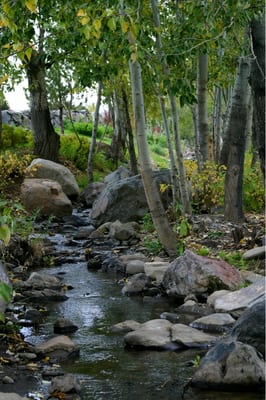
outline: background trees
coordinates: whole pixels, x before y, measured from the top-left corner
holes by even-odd
[[[238,62],[243,50],[242,42],[243,34],[250,28],[250,32],[245,41],[245,56],[251,58],[251,81],[253,101],[253,147],[258,150],[264,172],[264,108],[265,101],[264,90],[265,64],[264,60],[265,34],[263,14],[264,5],[262,0],[249,1],[245,0],[185,0],[173,1],[143,0],[111,0],[104,2],[96,0],[91,2],[52,0],[20,0],[14,3],[10,0],[2,0],[1,5],[1,32],[2,66],[0,83],[7,74],[11,80],[15,75],[10,69],[14,59],[21,61],[19,69],[27,72],[31,102],[32,124],[35,143],[35,152],[38,156],[58,160],[59,136],[55,132],[50,120],[47,90],[57,87],[58,97],[67,96],[68,87],[64,64],[70,70],[72,83],[82,91],[100,84],[104,98],[110,105],[115,129],[111,147],[112,156],[117,166],[120,154],[129,150],[132,171],[137,172],[137,165],[132,134],[135,129],[138,136],[138,127],[133,117],[133,99],[130,94],[132,82],[129,71],[128,62],[141,66],[145,125],[145,130],[152,119],[164,127],[167,138],[174,196],[174,201],[181,203],[184,214],[190,214],[190,206],[186,171],[183,159],[182,133],[179,126],[179,119],[184,107],[190,107],[193,112],[195,133],[193,146],[196,152],[199,169],[203,170],[209,160],[220,160],[227,165],[227,178],[225,182],[225,207],[227,218],[238,221],[241,215],[242,185],[241,166],[237,184],[232,182],[232,172],[237,164],[243,164],[243,146],[246,128],[246,119],[242,117],[240,125],[239,112],[235,111],[237,125],[232,123],[236,97],[233,89]],[[89,174],[91,180],[91,167],[94,155],[92,142],[89,157]],[[62,94],[56,84],[58,76],[62,77]],[[238,204],[238,209],[228,210],[232,204]],[[248,92],[247,84],[244,95],[245,100]],[[246,101],[242,113],[246,112]],[[46,74],[49,70],[58,72]]]

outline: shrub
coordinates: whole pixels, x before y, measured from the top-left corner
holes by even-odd
[[[196,161],[191,160],[186,162],[187,170],[187,176],[190,182],[191,190],[192,204],[192,208],[197,212],[210,212],[212,207],[223,206],[224,186],[225,167],[216,165],[212,162],[206,162],[204,170],[198,172]]]
[[[265,189],[262,175],[259,163],[258,163],[253,167],[249,166],[248,159],[246,164],[245,162],[245,168],[243,182],[243,207],[245,211],[250,212],[263,212],[265,205],[264,191]]]
[[[9,148],[28,147],[32,147],[33,145],[33,137],[31,132],[29,129],[22,127],[17,127],[5,124],[3,124],[2,135],[2,149],[5,150]]]
[[[82,171],[85,171],[87,167],[87,161],[89,150],[89,141],[85,138],[81,138],[81,148],[79,142],[75,135],[65,135],[60,138],[61,145],[60,148],[60,155],[74,163],[76,167]]]
[[[29,154],[19,155],[13,152],[9,151],[5,151],[4,153],[0,155],[0,189],[5,189],[12,185],[23,182],[24,177],[26,168],[32,160],[33,156]]]

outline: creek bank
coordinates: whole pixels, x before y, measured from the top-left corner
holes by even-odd
[[[88,268],[92,268],[92,263],[97,260],[97,268],[109,272],[115,272],[117,279],[117,284],[128,297],[137,295],[144,299],[151,297],[167,297],[167,293],[162,283],[170,263],[164,258],[151,261],[149,257],[141,252],[138,246],[132,247],[132,241],[138,243],[137,237],[130,236],[127,240],[120,236],[120,241],[116,236],[110,237],[110,232],[117,234],[117,230],[107,230],[93,239],[93,225],[87,224],[90,228],[86,231],[84,224],[80,224],[80,219],[73,216],[65,219],[64,226],[59,221],[50,226],[49,231],[54,231],[54,239],[57,240],[57,232],[63,231],[68,236],[67,243],[68,251],[64,250],[61,254],[57,252],[49,240],[46,240],[42,252],[42,256],[53,258],[54,263],[61,264],[72,259],[87,258]],[[207,341],[204,333],[206,326],[202,330],[189,328],[186,324],[192,323],[201,317],[214,313],[213,306],[206,304],[208,290],[204,290],[205,303],[201,291],[187,297],[184,292],[176,304],[176,312],[162,315],[160,319],[147,321],[139,325],[137,320],[131,324],[121,321],[128,331],[125,335],[125,344],[132,346],[153,348],[156,341],[166,350],[176,350],[193,345],[208,348],[217,340],[217,335],[210,335]],[[24,323],[38,324],[40,320],[44,318],[47,311],[45,305],[47,301],[67,301],[67,294],[71,288],[71,284],[64,275],[56,276],[47,275],[31,270],[39,265],[34,256],[34,251],[28,247],[31,262],[19,259],[19,248],[17,248],[17,262],[11,267],[10,263],[9,268],[13,270],[14,276],[13,284],[17,293],[13,309],[7,309],[7,316],[11,322],[19,323],[24,320]],[[66,375],[59,367],[55,367],[62,356],[78,357],[78,350],[75,345],[63,340],[60,334],[56,347],[52,347],[52,351],[38,352],[38,346],[24,345],[23,337],[20,336],[19,344],[13,345],[13,354],[2,353],[6,359],[13,363],[13,368],[19,370],[23,366],[23,373],[32,377],[32,369],[37,369],[36,375],[41,374],[51,381],[51,387],[62,392],[71,386],[68,396],[81,396],[79,383],[72,379],[71,373],[69,377],[69,384],[65,383]],[[14,385],[18,386],[19,379],[12,372],[12,367],[7,374],[3,373],[6,377],[15,377],[13,382],[2,384],[6,391],[14,391]],[[139,286],[130,293],[124,289],[130,282],[135,282],[139,285],[143,280],[145,284]],[[154,325],[158,326],[165,326],[160,331],[159,339],[153,337],[155,329],[143,329]],[[198,335],[184,343],[188,329]],[[136,262],[133,267],[143,268],[143,272],[133,273],[132,261]],[[39,383],[37,378],[36,385],[31,381],[27,387],[29,391]],[[48,296],[47,289],[55,291],[59,297],[53,297],[53,293]],[[226,320],[224,326],[225,331],[229,330],[231,326]],[[18,394],[25,394],[26,381],[23,388]],[[36,307],[36,302],[43,300],[41,307]],[[262,388],[253,381],[252,388]],[[186,333],[181,337],[180,331],[181,327]],[[238,342],[239,335],[235,335],[234,343]],[[199,343],[200,336],[204,335],[204,340]],[[257,325],[259,321],[252,321],[253,325]],[[38,228],[41,232],[43,228],[41,224]],[[177,318],[174,324],[171,318]],[[242,311],[246,309],[248,305],[245,305]]]

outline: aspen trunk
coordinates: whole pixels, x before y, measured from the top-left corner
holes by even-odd
[[[88,156],[87,171],[88,179],[88,183],[94,182],[93,181],[93,158],[95,150],[97,132],[99,120],[99,112],[101,103],[102,87],[102,82],[98,82],[97,94],[97,98],[95,110],[94,115],[93,126],[89,152]]]
[[[138,61],[130,62],[130,73],[132,89],[132,93],[134,112],[136,133],[138,148],[140,168],[142,179],[147,201],[151,214],[159,239],[169,256],[174,257],[177,255],[177,240],[175,235],[171,228],[164,209],[156,183],[153,179],[152,174],[151,160],[150,159],[147,138],[145,116],[143,93],[142,86],[141,68]]]
[[[227,163],[224,191],[224,213],[225,219],[234,222],[244,222],[244,215],[242,201],[243,169],[244,169],[245,139],[248,107],[250,95],[250,90],[248,81],[250,72],[250,64],[249,59],[242,57],[239,62],[238,70],[234,88],[232,101],[227,129],[226,135],[229,139],[229,143]]]

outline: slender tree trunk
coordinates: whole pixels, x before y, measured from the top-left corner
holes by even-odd
[[[239,62],[239,66],[234,88],[232,102],[226,136],[230,138],[229,148],[229,152],[227,160],[227,166],[224,191],[224,213],[225,219],[234,222],[244,222],[244,215],[242,203],[242,194],[243,176],[245,147],[245,138],[247,118],[247,114],[250,95],[250,90],[248,81],[250,72],[250,64],[249,59],[242,57]]]
[[[230,111],[232,106],[233,92],[232,88],[230,88],[226,91],[223,91],[223,96],[226,107],[225,117],[223,122],[222,139],[222,147],[220,153],[219,164],[222,165],[227,165],[228,153],[229,155],[230,135],[229,125],[230,117]]]
[[[251,24],[252,46],[253,53],[254,58],[251,65],[251,83],[253,102],[253,142],[254,146],[258,152],[260,159],[261,169],[265,179],[265,13],[260,20],[252,20]]]
[[[164,97],[160,94],[158,95],[159,99],[162,116],[167,140],[168,150],[170,162],[171,170],[171,180],[173,195],[173,204],[177,204],[178,200],[178,191],[177,178],[176,180],[177,174],[177,169],[175,161],[175,157],[171,139],[169,123],[168,122],[167,114],[166,110]]]
[[[197,116],[197,109],[195,105],[192,105],[190,108],[191,110],[193,122],[194,131],[195,143],[195,154],[198,166],[200,165],[200,156],[199,139],[198,127]]]
[[[137,159],[135,150],[134,139],[133,135],[132,128],[129,111],[127,94],[125,90],[123,88],[122,90],[122,97],[124,105],[126,124],[126,129],[128,137],[128,147],[130,163],[130,171],[131,171],[133,175],[137,175],[138,173]]]
[[[93,126],[89,152],[88,159],[87,167],[88,183],[94,182],[93,181],[93,157],[95,149],[97,132],[99,120],[99,113],[101,104],[102,88],[102,82],[98,82],[97,94],[97,98],[94,115]]]
[[[186,179],[186,174],[183,157],[181,146],[181,141],[178,128],[178,113],[177,109],[176,100],[172,92],[170,85],[168,84],[166,88],[167,90],[171,106],[174,136],[175,140],[175,147],[177,159],[179,178],[178,180],[181,199],[181,201],[183,208],[183,212],[189,215],[191,214],[191,209],[190,205],[188,189]],[[168,76],[169,74],[168,66],[164,55],[162,51],[162,45],[160,31],[160,21],[158,9],[158,0],[151,0],[151,5],[152,7],[154,24],[156,29],[156,44],[158,56],[159,59],[162,64],[162,68],[164,76]],[[174,177],[175,171],[172,171],[172,177]]]
[[[130,61],[130,72],[132,89],[132,93],[135,121],[135,125],[138,148],[141,173],[144,188],[148,204],[155,227],[158,234],[159,239],[168,255],[174,258],[177,254],[177,242],[176,237],[169,224],[160,196],[158,189],[152,175],[152,169],[147,140],[145,117],[144,103],[142,87],[141,67],[138,61],[134,62]]]
[[[116,166],[117,168],[121,157],[125,153],[126,143],[126,117],[124,108],[124,104],[122,96],[122,92],[120,88],[119,88],[114,91],[113,101],[114,111],[114,131],[112,139],[111,148],[112,159],[113,159]]]
[[[2,140],[3,132],[2,134],[3,129],[1,128],[3,128],[2,115],[2,103],[0,100],[0,151],[2,148],[2,144],[3,138]]]
[[[175,143],[175,147],[177,158],[178,169],[179,175],[179,185],[181,198],[181,202],[184,210],[184,214],[191,215],[191,209],[190,204],[188,187],[186,179],[186,173],[181,145],[181,141],[179,133],[178,120],[178,113],[176,101],[175,96],[169,91],[169,97],[171,106],[172,116],[173,128]]]
[[[214,159],[216,163],[218,163],[220,158],[221,147],[222,125],[222,92],[221,87],[215,87],[214,96],[213,118],[213,133],[214,155]]]
[[[30,97],[31,123],[34,139],[34,153],[39,157],[57,162],[59,153],[60,139],[56,133],[51,122],[50,111],[48,105],[45,81],[45,65],[38,53],[33,52],[31,58],[26,67]]]
[[[198,128],[200,151],[200,162],[199,169],[202,169],[204,164],[209,158],[209,129],[208,125],[207,102],[207,92],[208,70],[208,55],[204,53],[205,54],[199,54],[198,59],[198,77],[197,81],[198,93],[198,111],[197,116]]]

